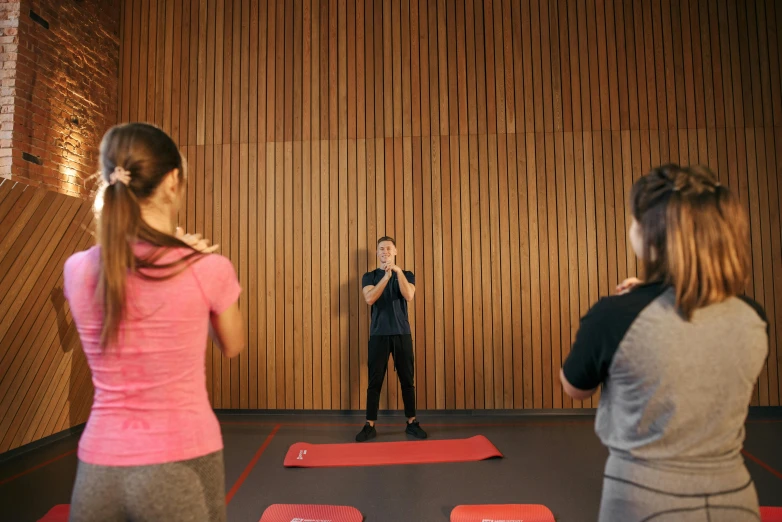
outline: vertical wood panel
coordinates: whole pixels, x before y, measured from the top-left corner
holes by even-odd
[[[282,144],[284,176],[281,193],[280,211],[278,215],[287,216],[277,230],[282,234],[278,239],[279,255],[283,261],[283,265],[280,269],[280,281],[277,286],[281,294],[278,298],[282,305],[281,310],[284,317],[282,324],[282,341],[280,345],[284,359],[284,373],[285,387],[283,404],[287,410],[295,408],[296,390],[301,382],[298,372],[297,364],[300,346],[296,345],[294,336],[300,325],[295,324],[295,305],[294,285],[296,277],[294,262],[294,246],[296,239],[294,232],[295,211],[293,202],[294,198],[293,192],[295,171],[293,147],[293,143],[287,140]],[[285,124],[286,133],[290,127],[292,137],[292,115],[289,111]],[[286,21],[286,34],[289,25],[293,26]],[[289,7],[286,4],[286,19]],[[290,91],[286,91],[286,100]]]
[[[426,332],[423,349],[425,356],[425,365],[419,365],[419,368],[425,368],[425,373],[421,372],[424,378],[420,383],[419,389],[425,390],[424,405],[428,408],[435,408],[435,368],[434,353],[435,337],[434,302],[433,246],[434,231],[432,209],[432,175],[431,152],[431,141],[428,137],[422,140],[422,197],[424,241],[423,258],[423,283],[417,281],[417,288],[423,291],[423,299],[425,306],[425,316]]]
[[[777,342],[770,345],[769,370],[778,377],[771,382],[771,405],[777,405],[782,404],[782,385],[779,381],[782,370],[782,358],[779,345],[782,311],[782,300],[779,293],[782,288],[782,272],[778,269],[779,263],[782,258],[782,231],[780,205],[782,201],[782,185],[779,178],[780,168],[776,165],[782,153],[779,130],[766,129],[766,142],[769,188],[769,206],[771,217],[771,255],[773,262],[773,286],[775,314],[768,316],[775,326]]]
[[[478,165],[479,181],[477,185],[479,201],[479,207],[480,227],[482,235],[480,246],[480,263],[476,266],[481,271],[482,309],[483,332],[482,347],[482,361],[476,363],[482,365],[483,375],[483,394],[484,408],[494,408],[494,374],[493,370],[495,325],[493,321],[492,292],[492,266],[491,262],[492,230],[490,207],[491,203],[491,195],[488,136],[478,136]]]
[[[255,228],[257,234],[254,248],[257,265],[249,268],[254,271],[257,283],[257,326],[257,356],[256,360],[257,366],[256,374],[258,379],[257,388],[257,408],[266,408],[268,404],[268,394],[267,383],[268,379],[266,342],[269,334],[266,321],[267,313],[267,290],[265,245],[260,238],[266,233],[266,214],[267,194],[266,179],[268,174],[266,161],[267,149],[264,144],[258,144],[256,161],[257,165],[256,196],[256,210],[257,222]],[[264,126],[263,122],[259,119],[259,126]],[[214,354],[219,356],[217,349]]]
[[[496,263],[495,273],[499,276],[495,281],[512,279],[511,244],[511,222],[512,218],[509,199],[511,192],[510,187],[508,144],[507,135],[501,134],[497,137],[498,149],[498,173],[499,183],[498,192],[500,216],[499,241],[500,263]],[[514,330],[512,318],[512,303],[511,294],[512,288],[506,285],[501,285],[501,301],[502,355],[500,367],[496,371],[502,378],[501,400],[504,408],[513,408],[513,380],[513,346]]]
[[[86,364],[62,289],[62,263],[72,254],[89,246],[92,239],[89,231],[92,226],[91,204],[73,198],[3,179],[0,183],[0,263],[2,267],[0,307],[4,318],[0,332],[0,409],[3,413],[0,423],[0,453],[85,422],[92,399],[92,385],[88,382],[77,388],[77,376],[86,371]],[[47,424],[50,418],[63,419],[62,426]]]
[[[358,206],[356,160],[356,141],[350,138],[347,142],[347,179],[346,188],[348,217],[347,228],[347,260],[346,281],[343,281],[343,286],[347,289],[352,289],[356,280],[359,269],[358,264],[359,253],[358,248],[358,218],[357,214]],[[358,409],[358,384],[359,380],[358,355],[359,332],[358,321],[358,291],[348,291],[347,296],[347,305],[349,322],[348,327],[349,350],[348,359],[348,399],[350,409]]]
[[[351,275],[351,280],[358,281],[362,272],[368,269],[369,261],[372,257],[371,245],[373,241],[367,236],[367,141],[362,139],[357,142],[356,172],[357,182],[357,231],[356,245],[357,267],[355,273]],[[358,328],[357,346],[353,347],[355,358],[351,369],[355,378],[352,382],[351,408],[357,409],[362,407],[366,407],[365,392],[368,382],[367,372],[363,370],[367,366],[368,352],[365,348],[369,339],[369,311],[362,300],[358,285],[351,285],[351,298],[355,299],[355,305],[358,309],[358,324],[353,326]],[[363,10],[359,7],[359,12]]]
[[[778,335],[781,312],[780,154],[780,34],[774,25],[782,15],[776,2],[592,0],[382,0],[249,1],[245,0],[129,0],[123,11],[120,118],[157,121],[185,148],[192,175],[182,222],[212,236],[236,265],[246,292],[251,352],[230,363],[212,351],[208,366],[208,384],[215,407],[365,408],[369,308],[361,301],[360,275],[376,266],[374,242],[383,233],[397,237],[400,265],[417,273],[418,291],[410,310],[415,346],[418,405],[423,408],[549,408],[595,406],[597,400],[570,401],[558,387],[558,367],[567,355],[581,315],[601,296],[612,294],[615,283],[637,271],[636,259],[625,239],[627,195],[633,180],[655,164],[671,161],[707,163],[740,197],[752,220],[753,294],[773,316],[772,349],[754,402],[760,405],[780,403]],[[394,369],[390,367],[381,406],[395,409],[403,406]],[[7,189],[0,216],[9,215],[25,195]],[[26,412],[33,433],[65,421],[60,414],[49,424]],[[53,358],[41,375],[69,375]],[[60,404],[68,392],[55,383],[48,390]],[[26,439],[18,429],[10,442]],[[32,216],[14,210],[13,219]]]
[[[570,315],[569,308],[570,302],[569,281],[568,245],[567,212],[565,207],[566,193],[565,162],[568,152],[565,148],[565,135],[555,134],[555,176],[556,218],[558,246],[559,286],[559,346],[553,345],[554,363],[552,369],[552,376],[556,382],[558,371],[564,361],[571,342],[570,335]],[[555,387],[554,397],[555,407],[561,407],[569,402],[569,398]]]
[[[453,263],[453,256],[447,253],[452,246],[451,210],[452,202],[451,194],[452,172],[449,136],[440,136],[441,189],[440,193],[442,233],[442,267],[443,275],[442,279],[443,311],[443,340],[445,355],[445,389],[444,408],[449,409],[455,409],[455,379],[454,326],[454,307],[453,284],[448,276],[454,272]]]
[[[453,348],[454,366],[454,407],[458,409],[465,409],[465,351],[464,346],[465,334],[464,321],[465,301],[463,295],[464,272],[461,253],[462,249],[461,180],[462,173],[460,169],[461,158],[459,136],[450,136],[450,170],[451,174],[450,181],[451,224],[452,230],[451,241],[449,247],[453,253],[452,260],[453,264],[451,285],[453,289],[453,326],[454,344]]]
[[[298,141],[302,140],[303,124],[304,67],[304,62],[303,49],[304,43],[303,26],[304,22],[303,5],[303,1],[294,3],[294,12],[293,49],[294,53],[293,70],[293,140]]]
[[[501,174],[498,160],[499,152],[498,141],[501,135],[489,135],[488,144],[489,192],[489,211],[491,227],[491,231],[489,252],[491,263],[489,271],[491,284],[491,301],[493,342],[492,347],[493,363],[490,363],[493,383],[491,385],[495,407],[501,408],[503,404],[503,351],[504,333],[502,311],[502,289],[500,283],[501,279],[501,239],[503,224],[503,209],[500,203],[500,183],[499,178]],[[503,196],[508,195],[506,190]]]
[[[324,345],[323,340],[324,330],[323,326],[322,283],[321,277],[323,268],[320,263],[310,262],[306,264],[312,272],[312,332],[313,354],[313,378],[312,387],[313,391],[312,404],[313,409],[320,409],[324,407],[323,391],[325,378],[324,366]],[[321,205],[321,184],[320,141],[313,140],[311,144],[312,151],[311,158],[311,207],[312,239],[310,252],[322,252],[322,242]],[[318,0],[313,0],[313,29],[318,24],[317,20],[319,13]],[[318,41],[313,31],[313,43]],[[318,118],[313,111],[313,119]],[[317,53],[313,52],[313,61]],[[313,97],[315,92],[313,88]]]
[[[139,119],[143,121],[147,121],[147,83],[146,78],[149,73],[147,66],[148,62],[149,53],[151,49],[150,32],[150,0],[141,0],[139,6],[140,22],[140,30],[137,48],[139,53],[138,70],[140,73],[138,81],[138,89],[135,94],[136,98],[136,105],[139,115]]]
[[[481,274],[481,240],[480,211],[480,185],[478,167],[478,140],[476,135],[470,135],[468,140],[469,198],[469,211],[471,228],[470,235],[472,241],[469,250],[472,254],[470,262],[472,266],[472,282],[473,336],[471,340],[472,350],[471,364],[473,369],[472,375],[474,379],[472,389],[474,397],[473,401],[475,409],[482,409],[484,405],[483,334],[484,325]]]
[[[267,407],[273,409],[277,407],[276,399],[277,395],[277,384],[276,338],[277,334],[276,323],[276,292],[275,275],[276,271],[275,244],[275,176],[267,174],[275,171],[276,164],[275,160],[276,148],[274,144],[270,143],[266,145],[266,186],[265,255],[266,304],[267,308],[266,321],[266,358],[267,364],[266,371]],[[270,23],[273,18],[271,8],[273,0],[270,3]]]
[[[305,396],[305,391],[308,386],[305,380],[307,373],[305,366],[305,352],[307,348],[302,341],[308,327],[304,322],[304,310],[302,273],[303,269],[302,248],[304,238],[302,225],[303,209],[303,166],[302,145],[299,140],[293,143],[293,162],[292,183],[293,195],[292,199],[293,229],[291,238],[288,242],[293,244],[292,277],[287,276],[287,280],[293,279],[293,291],[291,295],[293,300],[293,324],[292,346],[294,354],[294,408],[299,409],[304,408]]]

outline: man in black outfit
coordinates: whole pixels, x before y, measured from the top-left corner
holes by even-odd
[[[407,423],[406,433],[422,440],[428,436],[415,419],[414,357],[411,331],[408,319],[408,302],[412,301],[415,291],[415,277],[412,272],[403,270],[395,264],[396,248],[394,239],[386,236],[379,239],[377,246],[377,256],[381,267],[365,274],[362,279],[363,293],[367,304],[371,305],[371,324],[368,348],[368,373],[369,381],[367,393],[367,421],[361,432],[356,437],[356,441],[363,442],[376,437],[375,422],[377,418],[381,390],[387,368],[389,355],[394,356],[394,363],[400,380]]]

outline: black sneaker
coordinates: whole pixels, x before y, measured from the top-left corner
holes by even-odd
[[[418,421],[414,421],[411,423],[407,423],[406,429],[405,433],[419,439],[427,439],[427,434],[420,426]]]
[[[375,427],[371,425],[367,422],[359,433],[357,434],[356,439],[357,442],[364,442],[368,440],[376,437],[377,433]]]

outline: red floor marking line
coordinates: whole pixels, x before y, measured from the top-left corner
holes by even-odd
[[[48,465],[64,458],[73,454],[78,451],[74,449],[50,460],[37,465],[27,470],[16,475],[0,481],[0,486],[1,486],[21,477],[33,472]]]
[[[758,458],[744,450],[742,450],[742,454],[746,457],[754,462],[778,478],[782,480],[782,472],[778,471]]]
[[[426,423],[425,426],[442,427],[453,427],[457,428],[466,427],[555,427],[571,425],[590,425],[595,422],[592,419],[580,421],[534,421],[526,422],[494,423]],[[364,424],[360,422],[352,423],[305,422],[303,423],[295,422],[284,422],[280,423],[259,421],[220,421],[221,425],[271,426],[271,425],[283,427],[360,427]],[[397,426],[403,422],[398,423],[377,423],[377,427],[388,427]]]
[[[526,421],[504,422],[455,422],[425,423],[425,426],[464,428],[475,427],[479,428],[484,427],[554,427],[572,425],[586,425],[593,424],[595,421],[591,420],[573,421]]]
[[[249,426],[269,426],[292,427],[358,427],[363,426],[363,423],[300,423],[263,421],[220,421],[220,425],[231,425],[240,426],[244,425]]]
[[[231,489],[226,495],[226,504],[230,503],[230,502],[250,473],[261,456],[269,445],[271,441],[278,431],[281,426],[277,424],[253,457],[244,470]]]
[[[553,421],[521,421],[506,423],[433,423],[425,422],[425,426],[449,427],[501,427],[506,426],[510,427],[527,426],[550,426],[573,425],[594,424],[594,419],[587,420]],[[220,424],[225,425],[272,426],[279,424],[284,427],[359,427],[363,426],[363,422],[347,423],[325,422],[316,423],[308,422],[303,423],[293,422],[284,422],[280,423],[273,421],[220,421]],[[759,424],[782,423],[782,419],[759,419],[755,420],[747,420],[746,424]],[[394,426],[397,424],[389,423],[378,423],[378,426]]]

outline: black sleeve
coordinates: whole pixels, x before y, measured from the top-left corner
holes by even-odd
[[[375,284],[373,274],[372,272],[368,272],[363,275],[362,280],[362,289],[368,286],[374,286]]]
[[[404,275],[407,280],[411,285],[415,285],[415,276],[413,272],[409,271],[404,271]]]
[[[753,309],[758,315],[766,324],[767,330],[767,334],[771,335],[770,334],[770,327],[768,318],[764,309],[761,305],[752,299],[745,295],[737,296]]]
[[[640,313],[664,291],[665,287],[659,284],[652,284],[639,287],[624,295],[604,298],[597,302],[582,319],[571,352],[563,365],[563,371],[569,383],[580,390],[593,390],[607,379],[613,358],[627,332]]]
[[[581,390],[592,390],[596,388],[606,379],[612,358],[618,347],[611,342],[607,332],[607,318],[610,314],[610,303],[605,300],[597,302],[581,320],[574,344],[568,357],[563,365],[563,371],[568,382],[573,386]]]

